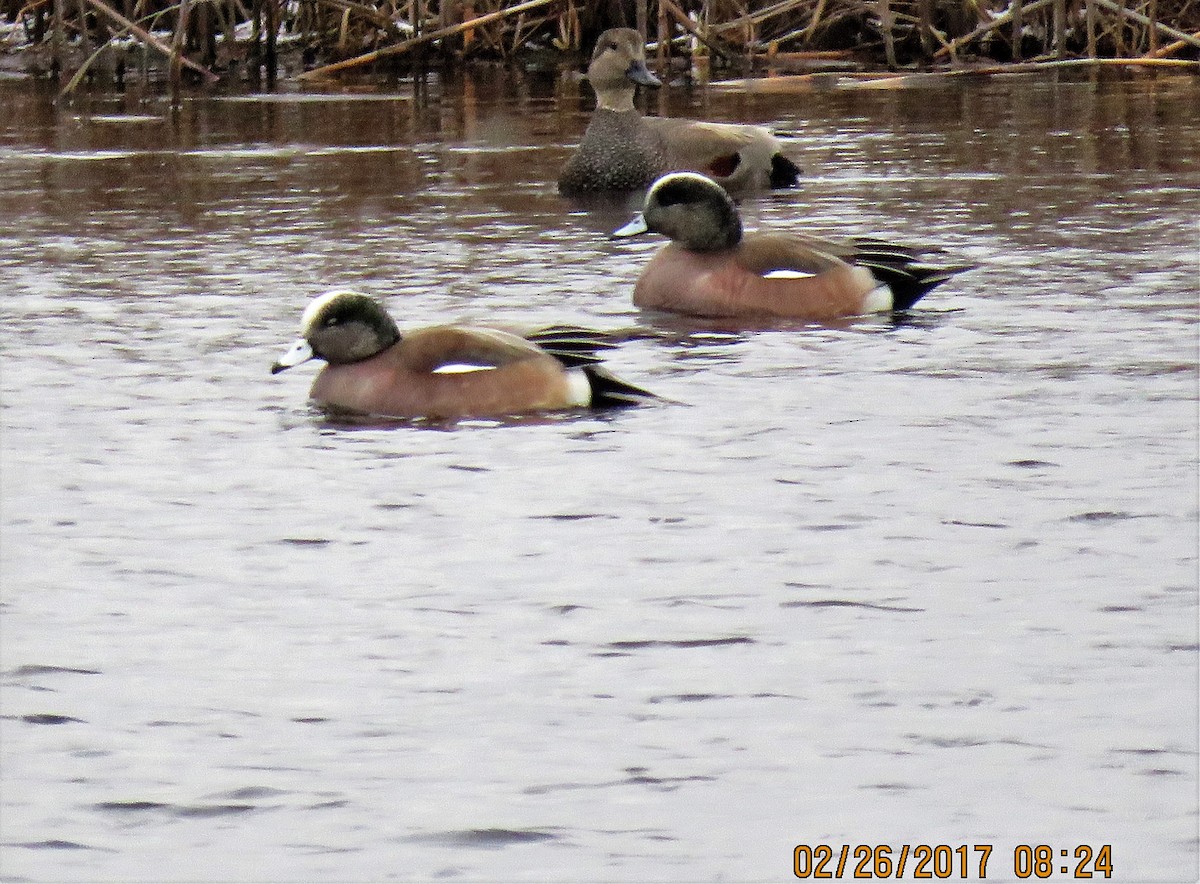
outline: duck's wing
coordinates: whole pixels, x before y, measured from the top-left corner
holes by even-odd
[[[737,263],[745,269],[761,276],[774,272],[789,272],[813,275],[839,267],[843,267],[854,259],[857,253],[855,245],[797,234],[765,233],[746,234],[737,251]]]
[[[778,143],[767,129],[757,126],[715,123],[666,118],[649,117],[644,119],[645,125],[657,133],[662,141],[665,154],[669,167],[703,172],[717,179],[729,178],[746,160],[755,165],[769,165],[770,157],[779,150]]]
[[[952,264],[928,263],[924,260],[929,250],[901,245],[874,238],[859,238],[844,242],[796,234],[757,233],[746,236],[737,253],[737,261],[740,266],[760,276],[783,273],[818,275],[848,265],[866,269],[892,292],[893,310],[907,309],[929,291],[957,274],[976,267],[969,263]]]
[[[412,371],[430,373],[457,367],[488,369],[547,355],[537,345],[516,334],[486,327],[447,325],[421,329],[404,334],[398,346],[398,355],[402,363]]]
[[[567,366],[591,365],[602,362],[604,358],[599,352],[613,349],[618,346],[609,333],[572,325],[552,325],[526,332],[523,337],[554,357]]]

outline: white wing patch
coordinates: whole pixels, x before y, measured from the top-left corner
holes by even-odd
[[[786,269],[779,269],[770,271],[762,275],[762,278],[769,279],[794,279],[809,278],[815,275],[801,271]]]
[[[496,366],[488,365],[478,365],[454,363],[449,363],[444,365],[439,366],[432,371],[436,374],[459,374],[483,371],[495,370]]]

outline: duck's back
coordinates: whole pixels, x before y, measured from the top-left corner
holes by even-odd
[[[564,195],[615,190],[637,190],[648,186],[665,169],[665,155],[662,141],[658,133],[645,125],[645,119],[637,110],[619,111],[598,108],[594,113],[578,149],[568,162],[559,179],[559,189]]]

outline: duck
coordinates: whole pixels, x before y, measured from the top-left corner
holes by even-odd
[[[654,254],[635,284],[633,300],[637,307],[711,318],[757,317],[821,322],[875,313],[907,310],[932,289],[975,264],[935,266],[920,260],[928,251],[867,237],[841,242],[791,232],[765,231],[744,233],[737,206],[724,188],[708,177],[691,171],[662,175],[647,191],[642,212],[613,235],[625,237],[653,231],[672,240]]]
[[[675,118],[645,117],[633,106],[636,86],[659,87],[662,82],[647,69],[644,42],[639,32],[631,28],[613,28],[600,34],[586,74],[597,96],[597,106],[579,146],[559,175],[558,190],[567,197],[607,191],[643,190],[663,173],[679,170],[703,172],[731,190],[738,192],[796,186],[801,169],[783,154],[779,140],[764,126],[702,122]]]
[[[602,332],[571,326],[550,326],[522,335],[494,327],[451,324],[426,327],[402,333],[381,302],[371,295],[348,289],[335,289],[314,297],[302,314],[300,336],[270,368],[273,375],[316,358],[327,363],[314,379],[309,398],[327,411],[397,418],[428,418],[448,420],[472,417],[486,418],[574,409],[623,407],[656,398],[652,393],[618,379],[600,365],[599,351],[616,346]]]
[[[926,251],[866,236],[843,242],[786,231],[760,231],[744,234],[736,203],[712,178],[688,171],[664,175],[648,189],[641,214],[612,234],[619,237],[658,232],[671,240],[650,258],[634,285],[634,306],[711,318],[747,317],[825,321],[873,313],[905,311],[932,289],[975,264],[935,266],[919,260]]]

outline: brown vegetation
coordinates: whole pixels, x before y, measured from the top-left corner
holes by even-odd
[[[1200,0],[598,0],[147,0],[0,0],[0,14],[15,24],[5,42],[30,54],[29,70],[71,78],[71,89],[86,75],[122,78],[133,45],[177,87],[187,77],[210,81],[220,78],[275,79],[283,57],[288,74],[312,81],[350,69],[366,71],[475,59],[503,59],[532,52],[585,53],[602,29],[629,25],[645,32],[660,67],[682,57],[747,74],[762,67],[911,66],[926,68],[979,61],[995,62],[1124,59],[1127,63],[1194,62],[1200,58]]]

